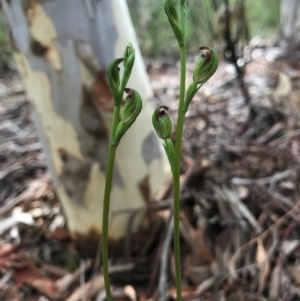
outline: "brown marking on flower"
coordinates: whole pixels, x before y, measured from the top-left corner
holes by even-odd
[[[128,94],[126,98],[126,100],[132,99],[134,97],[134,93],[133,89],[129,88],[125,88],[124,91]]]
[[[159,108],[158,106],[157,113],[157,119],[161,118],[161,117],[166,115],[169,113],[167,113],[169,109],[169,107],[165,106],[160,106]]]
[[[210,61],[211,57],[211,52],[210,48],[209,48],[205,46],[201,46],[203,47],[199,47],[199,49],[201,52],[202,57],[205,58],[206,58],[206,60],[205,64]]]

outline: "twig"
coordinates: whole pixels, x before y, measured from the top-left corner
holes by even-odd
[[[168,200],[155,201],[151,201],[149,205],[148,206],[144,206],[144,205],[134,208],[125,209],[115,210],[111,213],[111,220],[112,220],[117,217],[116,216],[124,214],[129,214],[136,213],[140,212],[141,213],[153,210],[157,210],[157,211],[169,209],[172,205],[173,201],[172,199],[166,199]]]
[[[44,170],[45,166],[46,168],[45,163],[34,162],[36,163],[31,163],[27,165],[23,165],[19,163],[16,163],[10,166],[6,169],[4,171],[0,171],[0,181],[4,180],[6,177],[13,173],[19,172],[22,174],[26,173],[29,170],[27,169],[32,170],[43,168]]]
[[[11,142],[18,141],[20,143],[21,141],[24,145],[27,140],[31,141],[33,140],[37,140],[37,138],[34,134],[34,132],[31,128],[31,130],[25,132],[25,134],[20,134],[20,133],[15,137],[13,137],[9,136],[2,139],[0,139],[0,143],[1,145],[7,142]],[[1,118],[0,120],[1,122]]]
[[[0,208],[0,217],[7,212],[17,205],[22,202],[29,202],[36,199],[41,199],[53,194],[50,178],[48,174],[44,174],[44,175],[40,177],[40,178],[29,183],[25,191],[24,191],[20,194],[14,198],[8,199],[5,204],[3,204]]]
[[[150,274],[148,285],[146,291],[146,295],[148,300],[153,294],[153,290],[154,291],[156,287],[156,283],[159,271],[159,259],[161,254],[162,248],[162,243],[160,243],[153,260],[153,264],[151,273]]]
[[[230,52],[230,56],[229,58],[230,62],[234,65],[238,78],[238,79],[242,93],[244,97],[246,104],[250,105],[251,99],[248,89],[244,82],[244,71],[239,67],[237,62],[238,58],[236,54],[236,41],[233,41],[231,34],[230,28],[231,16],[229,9],[229,2],[228,0],[224,0],[225,5],[226,9],[226,26],[224,34],[224,39],[226,43],[226,47],[225,52],[229,51]]]
[[[5,98],[6,98],[18,95],[24,95],[25,93],[25,91],[23,87],[19,88],[12,89],[0,94],[0,99]]]
[[[261,237],[262,239],[266,237],[266,236],[270,231],[272,232],[274,240],[271,248],[268,253],[269,254],[271,250],[274,251],[275,245],[274,247],[275,240],[276,238],[276,243],[277,245],[278,241],[277,233],[273,232],[272,231],[277,231],[278,227],[283,224],[288,216],[293,216],[294,211],[298,211],[297,210],[300,205],[300,201],[298,201],[293,208],[284,215],[278,219],[267,229],[259,235],[258,236],[253,238],[240,247],[232,257],[229,263],[228,262],[228,267],[229,273],[234,279],[237,278],[237,272],[242,270],[251,266],[258,266],[255,264],[246,266],[239,269],[235,269],[235,263],[244,250],[248,249],[251,245],[257,242],[257,239]]]
[[[41,265],[41,269],[45,274],[50,276],[54,278],[60,278],[65,276],[65,275],[69,274],[68,271],[62,268],[51,264],[44,263]]]
[[[14,273],[12,269],[10,269],[6,271],[0,280],[0,290],[3,289],[4,285],[8,283],[11,279]]]
[[[161,221],[160,218],[155,224],[152,231],[150,233],[148,238],[138,255],[139,257],[143,257],[147,256],[147,251],[148,253],[149,249],[153,243],[158,237],[159,236],[164,223],[162,219]]]
[[[84,284],[85,284],[85,264],[84,260],[81,259],[80,262],[80,287],[82,288],[81,292],[82,294],[81,296],[82,300],[85,300],[85,294],[86,296]]]
[[[263,232],[261,227],[251,212],[244,203],[240,201],[239,197],[236,191],[230,189],[226,189],[225,187],[222,189],[216,186],[213,186],[214,190],[216,194],[219,198],[223,200],[228,199],[229,203],[231,206],[231,211],[235,214],[240,221],[242,217],[246,219],[251,226],[259,233]]]
[[[104,287],[104,281],[103,276],[101,276],[99,275],[88,282],[82,287],[80,287],[73,292],[72,295],[65,301],[82,301],[82,290],[87,291],[86,298],[91,299],[95,297]]]
[[[297,130],[291,131],[286,134],[285,135],[270,142],[267,144],[271,147],[275,147],[284,143],[289,142],[289,140],[294,138],[300,135],[300,131],[299,129]]]
[[[272,176],[264,178],[258,179],[247,179],[243,178],[235,177],[231,179],[231,183],[234,185],[254,185],[252,184],[264,185],[273,184],[288,177],[292,175],[292,171],[290,170],[284,170],[286,171],[276,173]]]
[[[83,268],[82,270],[82,266],[79,266],[81,267],[71,274],[68,274],[56,281],[56,286],[57,288],[60,292],[67,291],[71,285],[80,280],[80,278]],[[93,267],[93,264],[91,260],[86,260],[85,262],[84,269],[84,273]]]
[[[169,250],[169,247],[171,242],[173,231],[174,226],[174,222],[171,218],[168,228],[162,248],[160,266],[160,275],[159,280],[158,295],[159,293],[158,300],[161,301],[165,301],[167,297],[167,278],[168,280],[167,273],[167,262]]]
[[[265,231],[258,236],[253,238],[249,241],[240,247],[235,253],[230,260],[228,264],[229,275],[233,277],[233,279],[237,279],[238,278],[237,273],[242,271],[246,269],[250,269],[252,267],[258,268],[262,266],[268,258],[269,259],[273,255],[279,242],[278,234],[276,228],[279,225],[275,223],[271,226]],[[242,253],[246,249],[248,249],[251,245],[255,243],[260,239],[264,239],[265,237],[270,231],[272,233],[273,239],[272,244],[265,257],[260,263],[255,263],[241,267],[242,268],[235,268],[235,264],[239,258]]]
[[[29,144],[22,146],[12,145],[12,147],[10,143],[10,146],[5,145],[5,144],[0,147],[0,152],[2,152],[4,150],[8,149],[8,151],[10,151],[15,154],[22,155],[29,152],[41,151],[42,150],[42,146],[40,142],[36,142],[34,143]],[[10,141],[11,143],[11,140]]]

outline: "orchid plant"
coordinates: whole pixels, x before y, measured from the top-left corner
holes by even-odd
[[[171,0],[165,0],[164,7],[168,19],[178,43],[180,52],[180,90],[176,131],[176,142],[175,147],[171,139],[172,121],[168,114],[168,107],[164,106],[158,107],[154,112],[152,118],[153,125],[158,136],[165,141],[163,145],[168,158],[173,176],[173,191],[174,203],[173,207],[174,229],[174,246],[175,260],[177,300],[181,301],[182,290],[181,279],[180,244],[180,162],[184,121],[186,113],[193,98],[202,86],[214,73],[218,66],[218,58],[215,51],[207,47],[199,47],[200,54],[193,71],[193,80],[186,90],[186,40],[185,36],[186,20],[186,0],[179,0],[175,3]],[[140,96],[137,91],[126,87],[129,79],[134,62],[135,56],[135,52],[133,47],[130,43],[126,48],[122,58],[115,59],[108,67],[108,80],[114,103],[113,121],[110,139],[104,198],[102,229],[102,248],[103,270],[107,300],[111,301],[111,297],[108,264],[108,231],[109,219],[110,197],[114,163],[117,147],[122,137],[135,121],[142,108],[142,101]],[[120,77],[120,70],[119,66],[123,61],[124,67],[122,77]],[[127,96],[124,106],[122,108],[122,98],[125,91]]]
[[[108,263],[108,235],[111,189],[113,173],[116,151],[120,141],[123,136],[132,125],[141,111],[142,107],[142,101],[140,95],[136,90],[128,88],[126,86],[130,77],[135,58],[135,51],[132,45],[128,44],[125,50],[122,58],[115,59],[109,66],[107,73],[109,86],[113,97],[114,104],[113,117],[108,154],[108,161],[106,173],[106,179],[104,193],[102,225],[102,256],[104,280],[107,300],[110,301],[112,300],[111,296],[109,274]],[[125,103],[122,107],[122,100],[124,91],[127,95]],[[123,62],[124,66],[121,78],[119,65]]]
[[[172,127],[172,122],[167,113],[169,109],[165,106],[161,106],[155,110],[152,119],[153,125],[159,137],[164,140],[164,147],[170,163],[173,176],[173,187],[174,207],[173,211],[174,225],[174,247],[175,259],[176,281],[176,288],[177,300],[181,301],[182,290],[181,277],[180,246],[180,220],[179,216],[180,210],[180,162],[183,130],[185,115],[193,98],[202,86],[215,72],[218,66],[218,58],[215,51],[207,47],[199,47],[200,54],[193,71],[193,80],[186,91],[186,40],[185,36],[186,20],[186,0],[179,0],[177,4],[170,0],[165,0],[164,5],[165,12],[178,43],[180,52],[180,89],[177,124],[176,131],[176,141],[175,148],[170,138],[170,134]]]

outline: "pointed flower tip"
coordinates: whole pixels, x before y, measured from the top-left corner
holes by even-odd
[[[120,71],[119,64],[125,59],[121,58],[119,58],[114,60],[110,63],[110,64],[107,71],[108,80],[110,88],[111,91],[114,97],[114,99],[117,99],[118,93],[119,95],[120,77]]]
[[[168,114],[169,107],[165,106],[159,106],[154,112],[152,118],[152,122],[155,130],[157,134],[161,139],[165,140],[169,138],[170,138],[172,131],[172,121]]]
[[[124,54],[123,55],[125,60],[131,55],[135,53],[135,50],[132,44],[130,43],[128,43],[124,51]]]
[[[167,16],[170,24],[174,33],[179,44],[180,45],[184,44],[182,31],[182,27],[181,27],[179,15],[177,6],[176,5],[173,1],[174,0],[165,0],[164,5],[164,9]]]
[[[178,12],[177,7],[173,0],[165,0],[164,5],[165,12],[168,18],[174,22],[179,24],[179,16]]]
[[[201,85],[207,81],[215,72],[218,66],[218,58],[216,52],[212,49],[205,46],[201,46],[203,47],[199,47],[200,53],[200,55],[196,63],[193,73],[193,80],[197,85]]]
[[[135,57],[135,50],[132,44],[130,42],[126,47],[123,54],[124,60],[124,62],[123,63],[125,68],[130,68],[130,70],[131,70],[134,63]]]
[[[131,43],[129,43],[126,47],[123,54],[124,58],[124,62],[123,63],[124,67],[124,71],[121,83],[121,88],[125,88],[129,80],[131,74],[135,59],[135,50]]]

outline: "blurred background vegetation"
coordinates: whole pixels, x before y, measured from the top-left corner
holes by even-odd
[[[127,0],[128,5],[140,44],[143,55],[150,57],[172,55],[178,52],[176,43],[164,13],[163,6],[163,0]],[[215,45],[220,39],[220,28],[224,12],[224,0],[188,0],[188,6],[187,17],[188,21],[187,28],[187,46],[189,53],[194,53],[200,45]],[[244,3],[247,23],[248,23],[249,35],[250,39],[257,36],[264,38],[276,34],[279,20],[279,14],[280,0],[228,0],[232,10],[237,9],[240,3]],[[235,26],[239,26],[237,21]]]
[[[2,15],[0,15],[0,70],[6,71],[7,70],[13,67],[12,52],[10,43],[9,39],[5,25],[4,19]]]
[[[178,50],[175,39],[169,25],[163,9],[163,0],[127,0],[128,5],[143,55],[149,57],[160,57],[172,55],[178,55]],[[199,46],[206,45],[210,45],[216,48],[216,44],[221,43],[220,26],[224,12],[224,0],[187,0],[189,4],[187,14],[188,18],[187,29],[187,48],[189,53],[196,53]],[[264,38],[276,34],[279,20],[279,14],[280,0],[228,0],[233,10],[238,6],[238,3],[243,2],[245,6],[245,10],[249,31],[249,39],[257,36]],[[12,67],[12,60],[11,49],[2,15],[0,17],[0,64],[1,70]],[[238,22],[235,22],[235,26],[240,26]]]

